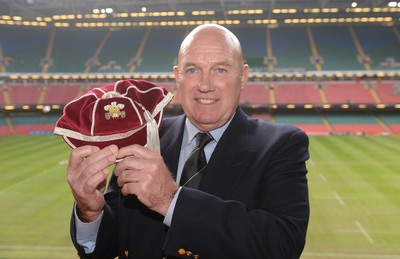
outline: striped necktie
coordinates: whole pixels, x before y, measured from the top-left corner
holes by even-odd
[[[194,149],[189,156],[186,161],[183,169],[180,181],[180,185],[198,189],[200,184],[202,174],[201,173],[207,164],[207,161],[205,155],[204,148],[209,142],[213,140],[212,136],[206,132],[199,132],[196,136],[196,145]]]

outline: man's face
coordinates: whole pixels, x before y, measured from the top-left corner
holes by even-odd
[[[178,92],[182,101],[182,105],[186,115],[196,127],[203,131],[209,131],[223,126],[233,114],[239,102],[241,92],[247,79],[248,71],[247,65],[243,65],[240,53],[233,47],[226,43],[220,34],[216,34],[211,32],[206,35],[202,34],[203,37],[196,37],[181,53],[179,60],[179,66],[174,68]]]

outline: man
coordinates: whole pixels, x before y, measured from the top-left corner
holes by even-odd
[[[71,225],[72,238],[80,256],[84,258],[158,258],[253,258],[299,258],[304,247],[309,215],[308,191],[305,162],[308,158],[308,138],[302,131],[292,126],[269,123],[251,119],[245,115],[238,105],[241,92],[246,83],[249,69],[243,60],[241,47],[237,38],[227,29],[218,25],[203,25],[194,29],[184,40],[179,51],[178,64],[174,69],[178,93],[181,98],[184,115],[164,120],[160,133],[161,156],[139,145],[133,145],[119,149],[113,145],[100,150],[89,145],[72,150],[66,176],[76,202]],[[204,148],[208,164],[201,173],[200,185],[195,188],[187,187],[185,183],[179,184],[185,161],[195,144],[194,137],[198,132],[207,132],[214,138]],[[123,159],[116,166],[105,196],[104,194],[109,167],[118,160]]]

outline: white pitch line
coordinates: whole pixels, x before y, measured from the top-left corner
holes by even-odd
[[[345,205],[344,201],[343,200],[339,195],[337,192],[333,192],[335,198],[340,204],[340,205],[344,207]]]
[[[62,160],[58,162],[58,165],[62,166],[67,165],[69,161],[67,160]]]
[[[363,226],[362,226],[360,222],[356,221],[355,222],[357,226],[360,230],[361,232],[367,239],[371,244],[374,244],[375,243],[371,236],[369,234]]]
[[[323,182],[327,183],[327,179],[326,178],[323,174],[319,174],[319,176],[322,180]]]
[[[343,253],[315,253],[309,252],[311,253],[304,252],[306,253],[303,253],[301,258],[317,257],[322,258],[341,258],[356,259],[354,258],[363,259],[400,259],[400,255],[377,254],[363,254]]]
[[[54,169],[60,168],[58,167],[61,165],[58,165],[48,168],[47,169],[36,174],[30,175],[32,176],[27,177],[20,181],[13,184],[9,185],[3,189],[0,189],[0,194],[4,193],[9,190],[16,187],[17,186],[21,184],[26,184],[24,183],[28,182],[37,177],[39,177],[46,174],[50,172]]]
[[[23,183],[28,182],[35,178],[44,175],[42,174],[46,174],[50,171],[49,170],[45,170],[36,174],[34,174],[20,181],[13,184],[9,185],[6,187],[0,190],[0,194],[4,193],[10,189],[11,189],[21,184],[25,184]]]

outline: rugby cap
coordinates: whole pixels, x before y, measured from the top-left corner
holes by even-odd
[[[92,89],[83,95],[70,102],[64,107],[63,114],[56,123],[55,127],[54,134],[62,136],[65,141],[70,147],[74,148],[86,145],[93,145],[103,148],[109,145],[114,144],[120,148],[134,144],[139,144],[157,152],[160,152],[159,136],[158,132],[162,121],[164,109],[174,96],[163,87],[144,80],[133,80],[123,80],[97,88]]]

